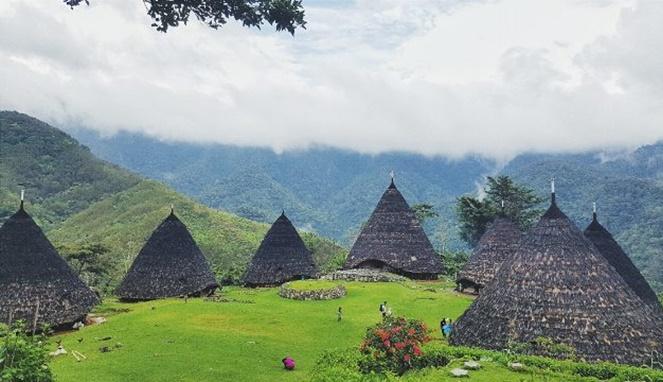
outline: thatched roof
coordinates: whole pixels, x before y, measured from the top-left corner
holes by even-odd
[[[510,342],[525,343],[542,336],[572,346],[579,356],[587,360],[602,360],[634,364],[645,363],[655,351],[663,351],[663,329],[654,310],[643,303],[615,270],[584,235],[557,207],[553,195],[553,203],[537,224],[523,239],[514,256],[504,262],[493,282],[488,285],[456,324],[450,340],[452,344],[499,349],[505,349]]]
[[[435,278],[442,270],[442,263],[440,258],[435,252],[419,221],[397,188],[392,180],[390,185],[381,198],[372,214],[360,233],[349,254],[344,267],[349,268],[372,268],[377,267],[413,278],[420,278],[424,279]]]
[[[170,215],[156,228],[136,258],[124,279],[116,291],[117,295],[123,300],[134,301],[183,296],[197,296],[210,294],[216,289],[218,285],[206,259],[185,226],[172,211]]]
[[[662,309],[656,294],[651,288],[645,279],[631,260],[621,247],[614,239],[609,231],[602,226],[598,221],[596,213],[594,213],[592,221],[583,233],[596,247],[603,256],[615,269],[620,274],[624,280],[643,301],[658,310]]]
[[[267,233],[251,262],[244,277],[244,283],[249,286],[263,286],[278,285],[291,280],[316,277],[317,271],[311,252],[307,248],[289,219],[283,213],[273,224]]]
[[[99,301],[95,293],[90,289],[85,284],[58,253],[39,227],[25,210],[21,201],[21,208],[0,227],[0,322],[8,322],[11,314],[13,320],[22,319],[32,324],[37,304],[39,304],[38,325],[47,324],[53,327],[59,327],[81,320]]]
[[[463,288],[470,287],[477,289],[485,287],[488,283],[492,281],[503,262],[514,254],[518,247],[522,234],[518,226],[509,219],[504,217],[497,217],[490,225],[482,236],[474,250],[472,255],[461,271],[457,274],[457,281]]]

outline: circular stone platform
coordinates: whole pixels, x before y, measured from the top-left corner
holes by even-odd
[[[347,292],[345,287],[343,285],[329,281],[307,280],[300,281],[295,281],[286,283],[281,286],[279,290],[279,296],[290,299],[299,300],[326,300],[337,299],[345,296]]]
[[[378,270],[370,269],[349,269],[347,270],[342,270],[322,276],[321,279],[326,280],[341,280],[348,281],[371,282],[401,282],[409,280],[406,277]]]

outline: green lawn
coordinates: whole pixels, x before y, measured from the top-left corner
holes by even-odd
[[[77,350],[88,358],[78,363],[71,354],[56,358],[51,365],[58,381],[88,381],[95,382],[118,381],[251,381],[309,381],[311,369],[323,351],[358,346],[367,328],[380,320],[378,305],[386,299],[394,314],[424,320],[439,342],[438,322],[442,316],[456,318],[472,303],[470,297],[453,292],[451,284],[440,282],[402,283],[346,283],[348,295],[340,300],[324,301],[300,301],[284,299],[277,295],[278,288],[260,289],[228,288],[223,290],[224,302],[172,299],[132,304],[109,301],[96,310],[102,314],[108,314],[108,322],[57,336],[68,351]],[[470,381],[567,381],[576,379],[563,378],[553,374],[539,375],[512,372],[501,366],[487,362],[483,370],[471,373]],[[450,381],[449,372],[457,363],[440,369],[420,371],[404,377],[402,381]],[[283,371],[280,360],[288,354],[297,361],[297,369],[292,372]],[[338,306],[343,306],[344,320],[338,323],[336,313]],[[110,352],[99,351],[106,346],[112,348]]]
[[[99,310],[126,309],[131,311],[110,316],[107,323],[59,336],[67,350],[77,350],[87,356],[87,360],[78,362],[70,355],[58,358],[51,364],[59,381],[252,381],[305,381],[309,371],[322,351],[358,345],[367,327],[381,320],[377,309],[381,301],[387,300],[396,314],[423,319],[432,328],[436,328],[441,316],[458,317],[471,302],[471,298],[451,292],[451,285],[438,282],[401,284],[387,283],[347,283],[348,295],[342,299],[329,301],[299,301],[283,299],[277,295],[278,288],[260,289],[226,288],[223,293],[231,302],[210,302],[192,298],[186,303],[180,298],[133,304],[124,304],[113,301],[105,303]],[[280,360],[287,355],[293,357],[298,364],[295,372],[283,372]],[[122,345],[118,348],[104,354],[98,350],[104,346],[113,346],[118,343]],[[337,323],[336,312],[339,305],[344,309],[344,321]],[[100,340],[110,336],[110,340]]]

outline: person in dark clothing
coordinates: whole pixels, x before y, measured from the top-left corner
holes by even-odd
[[[387,316],[388,310],[387,301],[385,301],[379,306],[379,310],[381,314],[383,319]]]
[[[444,326],[445,327],[447,323],[446,318],[442,318],[440,322],[440,329],[443,337],[446,337],[444,330]]]

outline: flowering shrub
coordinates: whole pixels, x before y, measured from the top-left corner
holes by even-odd
[[[364,362],[359,366],[363,371],[368,372],[372,371],[380,373],[390,371],[400,375],[410,368],[414,359],[422,355],[421,346],[430,340],[427,327],[423,322],[416,320],[409,320],[402,317],[387,317],[384,321],[368,329],[359,351],[368,356],[369,362]]]

